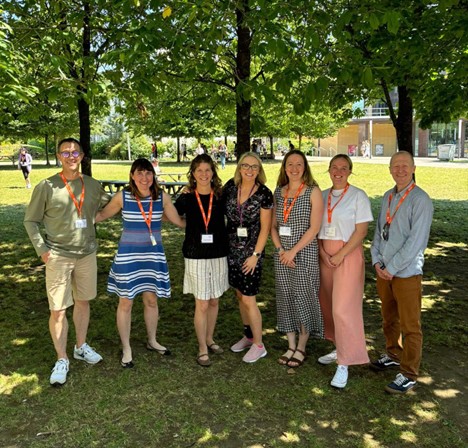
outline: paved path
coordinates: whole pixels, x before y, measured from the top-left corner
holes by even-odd
[[[456,159],[452,162],[445,161],[441,161],[436,158],[428,157],[416,157],[415,162],[416,166],[423,166],[449,168],[463,168],[468,169],[468,159]],[[389,166],[390,161],[390,157],[374,157],[370,159],[361,157],[352,157],[353,164],[357,164],[361,163],[366,164],[383,164]],[[312,162],[317,161],[317,162],[326,160],[329,161],[332,157],[309,157],[308,155],[307,159]]]

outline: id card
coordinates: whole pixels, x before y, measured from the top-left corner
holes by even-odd
[[[291,228],[287,226],[280,226],[279,229],[279,235],[282,236],[291,236]]]
[[[80,229],[87,228],[87,220],[85,219],[77,219],[75,222],[75,227],[76,229]]]
[[[332,226],[329,226],[325,227],[325,236],[328,237],[335,237],[336,233],[336,227]]]
[[[154,236],[154,235],[151,234],[150,237],[151,242],[152,246],[156,246],[157,244],[156,240]]]
[[[243,227],[238,227],[237,230],[237,236],[240,237],[247,237],[248,235],[248,233],[247,228]]]
[[[201,237],[201,243],[205,244],[209,243],[213,243],[213,234],[202,234]]]

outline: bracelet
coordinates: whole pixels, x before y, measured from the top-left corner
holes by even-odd
[[[275,249],[277,253],[280,253],[285,250],[284,249],[283,247],[279,247]]]
[[[253,255],[258,258],[262,255],[261,254],[260,252],[255,252],[254,250]]]

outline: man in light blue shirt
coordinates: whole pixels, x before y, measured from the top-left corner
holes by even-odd
[[[424,252],[427,246],[433,213],[432,201],[426,193],[413,182],[413,175],[415,168],[414,159],[409,152],[401,151],[393,155],[390,162],[390,172],[396,185],[384,195],[371,249],[372,263],[377,273],[377,290],[381,300],[384,336],[386,340],[386,353],[370,365],[375,370],[380,371],[399,366],[399,372],[394,381],[385,387],[386,392],[397,394],[404,394],[416,385],[422,353],[421,307],[422,293],[422,278],[424,259]]]

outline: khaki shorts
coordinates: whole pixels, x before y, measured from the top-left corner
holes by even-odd
[[[58,255],[52,250],[46,265],[46,286],[50,310],[56,311],[65,309],[73,305],[75,300],[88,301],[94,299],[97,294],[97,267],[96,252],[81,258],[70,258]]]

